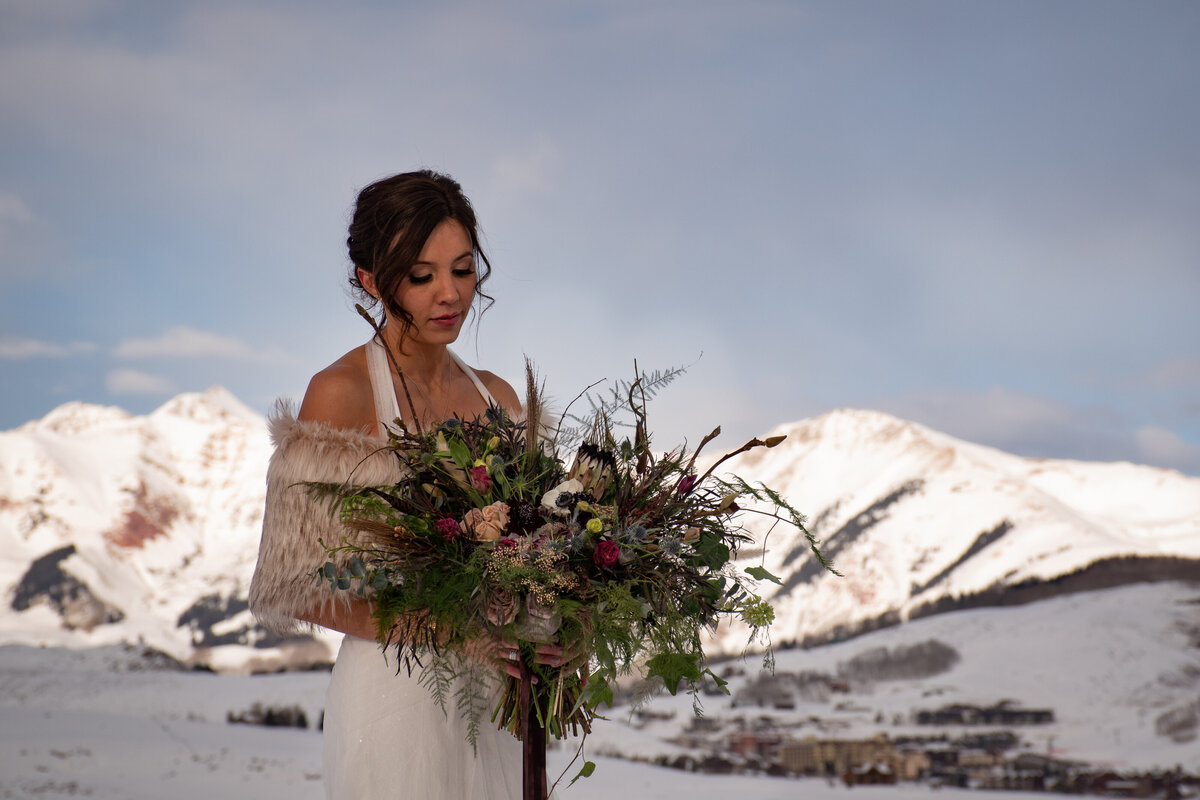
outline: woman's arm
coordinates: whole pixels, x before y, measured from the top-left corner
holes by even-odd
[[[374,401],[369,382],[361,369],[344,359],[316,374],[310,381],[297,416],[300,421],[324,423],[335,428],[374,435],[376,428]]]
[[[371,604],[362,598],[352,597],[345,603],[329,604],[317,609],[306,609],[296,614],[299,620],[363,639],[379,641],[378,626],[373,614]]]
[[[368,386],[364,386],[364,376],[349,355],[313,376],[308,386],[297,417],[299,421],[325,424],[337,429],[372,434],[375,428],[375,419],[373,399]],[[297,619],[364,639],[378,640],[377,624],[373,616],[371,603],[363,598],[346,594],[340,601],[302,609],[295,614]]]

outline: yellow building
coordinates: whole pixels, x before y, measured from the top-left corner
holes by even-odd
[[[915,780],[931,766],[926,753],[914,750],[898,750],[885,734],[881,733],[867,740],[819,740],[812,736],[798,741],[788,741],[779,745],[776,752],[777,759],[784,768],[794,773],[808,775],[843,775],[850,771],[871,765],[884,765],[900,780]]]

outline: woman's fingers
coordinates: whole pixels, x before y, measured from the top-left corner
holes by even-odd
[[[535,647],[535,663],[555,667],[559,667],[565,665],[568,661],[563,649],[560,645],[549,643],[538,643]]]
[[[569,665],[584,665],[587,661],[587,657],[581,645],[565,648],[559,644],[549,643],[533,643],[533,664],[557,668]],[[486,640],[485,650],[490,660],[506,674],[516,678],[521,678],[521,667],[522,653],[518,642],[507,640],[497,635],[493,635]]]

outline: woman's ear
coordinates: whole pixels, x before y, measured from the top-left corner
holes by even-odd
[[[374,275],[361,268],[357,268],[356,273],[359,281],[365,291],[377,301],[381,298],[376,285]]]

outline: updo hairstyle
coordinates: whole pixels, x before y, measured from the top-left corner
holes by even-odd
[[[347,240],[348,251],[351,262],[350,283],[368,306],[373,306],[377,299],[368,294],[357,277],[357,268],[374,276],[376,288],[385,309],[402,324],[401,337],[413,326],[413,319],[399,304],[396,297],[401,281],[407,277],[433,230],[446,219],[457,220],[468,233],[476,262],[476,295],[488,303],[481,308],[481,313],[495,301],[479,288],[491,273],[490,263],[480,245],[475,212],[459,183],[447,175],[428,170],[397,174],[368,185],[359,193]]]

